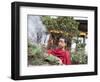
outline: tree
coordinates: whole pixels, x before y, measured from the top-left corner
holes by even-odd
[[[68,42],[68,46],[70,49],[71,45],[71,42],[73,37],[77,37],[79,35],[79,31],[78,28],[79,22],[76,21],[76,19],[75,21],[73,17],[65,16],[57,16],[59,17],[53,16],[55,17],[51,16],[42,16],[41,18],[43,22],[43,23],[49,31],[50,33],[51,30],[58,31],[58,33],[61,32],[60,34],[66,37],[67,37]],[[59,34],[54,34],[55,38],[56,37],[58,36],[59,38]]]

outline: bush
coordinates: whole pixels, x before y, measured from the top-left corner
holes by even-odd
[[[28,65],[57,65],[62,64],[60,60],[60,59],[55,56],[51,55],[53,54],[49,55],[45,52],[46,49],[41,45],[33,44],[35,45],[31,44],[28,44]]]
[[[86,54],[82,54],[82,51],[78,51],[80,52],[74,53],[71,54],[71,58],[72,64],[87,64],[87,55]]]

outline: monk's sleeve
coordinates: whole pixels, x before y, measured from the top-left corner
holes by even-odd
[[[55,51],[53,50],[48,50],[48,54],[50,54],[54,55],[55,53]]]
[[[67,65],[69,65],[71,64],[71,59],[69,51],[67,53],[67,63],[66,61]]]

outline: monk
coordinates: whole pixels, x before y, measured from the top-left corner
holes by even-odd
[[[70,65],[71,64],[71,60],[69,51],[65,49],[66,43],[66,39],[62,37],[59,39],[58,48],[50,50],[48,50],[48,54],[51,54],[59,58],[60,60],[61,58],[62,63],[66,65]]]

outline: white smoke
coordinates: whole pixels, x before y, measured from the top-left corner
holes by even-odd
[[[29,16],[27,17],[28,23],[28,41],[30,41],[34,44],[35,43],[39,44],[37,43],[47,44],[47,39],[49,39],[49,37],[47,31],[47,30],[43,24],[41,20],[40,16],[27,15]]]

